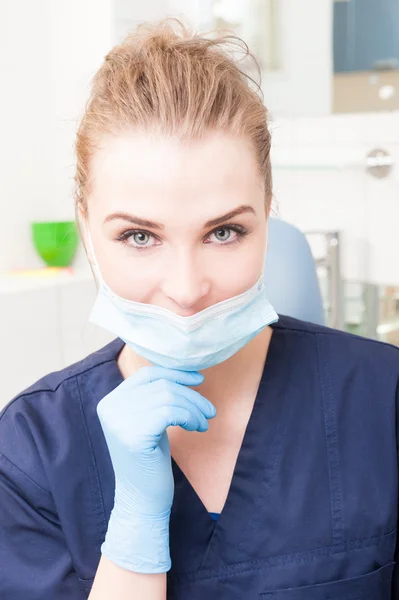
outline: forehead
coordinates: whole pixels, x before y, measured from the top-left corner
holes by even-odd
[[[249,139],[233,137],[223,132],[212,132],[200,139],[184,141],[178,138],[145,133],[133,133],[105,139],[93,157],[91,168],[93,202],[101,210],[139,210],[142,214],[145,207],[147,217],[152,208],[157,212],[166,210],[168,205],[174,211],[179,203],[191,206],[201,203],[208,212],[206,204],[218,202],[218,208],[231,208],[232,204],[241,204],[249,200],[248,196],[259,195],[262,191],[261,179],[254,151]]]

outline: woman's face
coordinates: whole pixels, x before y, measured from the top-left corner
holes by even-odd
[[[123,298],[166,308],[181,316],[190,316],[209,306],[243,292],[256,282],[262,271],[266,246],[267,224],[264,190],[253,150],[248,141],[213,132],[201,140],[186,142],[173,138],[151,136],[147,133],[134,133],[106,140],[92,159],[92,188],[88,203],[88,224],[96,257],[103,279],[114,292]]]

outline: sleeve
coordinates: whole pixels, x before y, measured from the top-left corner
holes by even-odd
[[[41,465],[37,463],[39,459],[29,435],[21,436],[19,431],[11,427],[9,419],[2,419],[0,431],[0,598],[10,600],[84,600],[88,595],[83,591],[73,567],[71,559],[57,515],[51,493],[34,480],[35,472],[40,473]],[[29,465],[29,472],[25,467]],[[9,457],[5,456],[6,451]]]

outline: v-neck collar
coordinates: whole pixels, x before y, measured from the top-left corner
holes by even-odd
[[[278,465],[278,460],[285,433],[287,420],[285,417],[287,406],[286,382],[289,377],[290,368],[289,363],[290,354],[286,339],[281,330],[283,325],[276,323],[272,334],[264,367],[258,390],[237,458],[225,504],[218,520],[214,521],[189,481],[172,456],[172,465],[175,482],[175,491],[170,522],[170,541],[172,561],[171,577],[175,573],[193,572],[199,569],[215,568],[223,564],[245,560],[245,541],[259,501],[267,501],[267,488],[272,485]]]
[[[195,575],[198,570],[208,569],[245,560],[245,542],[250,534],[252,517],[256,514],[260,503],[267,502],[268,489],[273,483],[277,472],[280,451],[285,435],[289,409],[286,383],[289,378],[291,354],[284,331],[284,316],[279,315],[279,321],[270,325],[273,330],[258,390],[237,458],[225,504],[218,520],[214,521],[205,506],[179,466],[172,457],[172,464],[175,486],[174,497],[170,520],[170,547],[172,559],[172,568],[168,576],[180,575],[184,573]],[[109,349],[114,352],[114,360],[120,382],[124,380],[117,363],[117,358],[125,343],[118,339],[109,345]]]

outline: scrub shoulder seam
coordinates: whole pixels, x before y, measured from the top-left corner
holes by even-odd
[[[10,407],[16,402],[32,396],[45,393],[52,394],[56,393],[61,386],[67,383],[71,380],[86,374],[94,369],[103,365],[110,362],[114,361],[113,357],[108,359],[90,366],[81,371],[76,372],[72,372],[59,382],[54,388],[48,387],[44,387],[36,389],[29,391],[30,385],[27,391],[23,391],[9,401],[0,412],[0,422]],[[43,377],[45,378],[52,374],[51,372],[47,375]],[[34,382],[33,386],[36,384]]]
[[[1,452],[0,453],[0,459],[4,459],[11,468],[15,470],[25,478],[38,489],[49,497],[52,498],[52,496],[50,492],[44,488],[23,471],[14,463],[6,456]]]
[[[298,327],[286,326],[279,331],[288,331],[319,336],[330,336],[347,337],[351,338],[356,341],[365,342],[379,346],[384,346],[393,349],[397,353],[399,359],[399,347],[395,345],[388,342],[377,340],[348,332],[331,328],[324,326],[318,326],[314,325],[315,329],[311,330],[306,329],[299,326]]]

